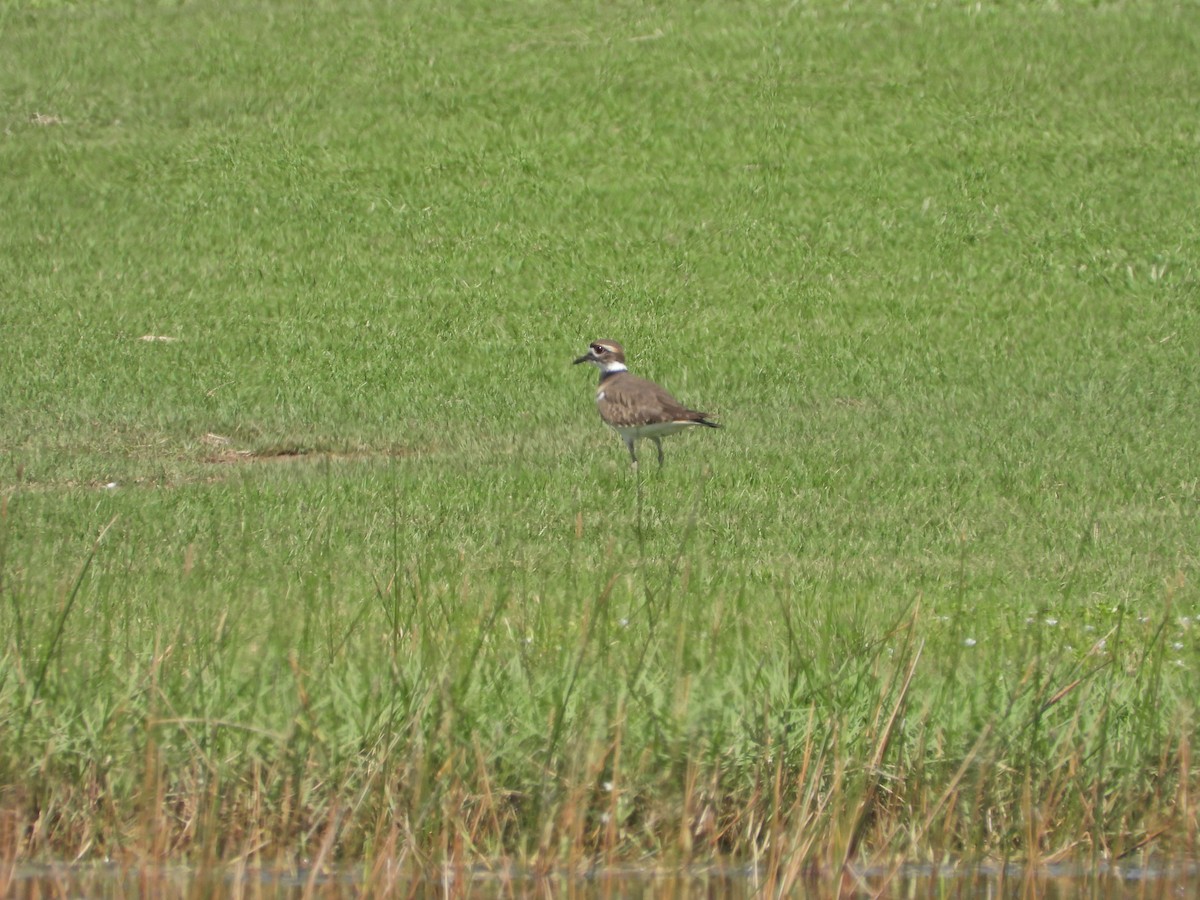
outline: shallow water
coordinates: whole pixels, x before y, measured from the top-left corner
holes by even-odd
[[[76,866],[64,864],[0,867],[0,895],[17,900],[38,898],[147,897],[166,898],[237,897],[287,900],[310,897],[343,898],[366,896],[497,898],[513,897],[630,898],[725,898],[740,900],[776,894],[778,888],[752,867],[698,867],[679,872],[635,868],[602,870],[582,875],[560,873],[543,876],[480,869],[449,873],[441,879],[415,879],[381,869],[371,872],[266,871],[234,866],[203,872],[180,867],[138,867],[101,864]],[[1200,897],[1200,864],[1085,868],[1067,865],[1028,869],[1017,865],[944,868],[920,865],[855,870],[843,879],[807,878],[794,883],[785,896],[812,898],[980,898],[986,900],[1035,897],[1056,900],[1085,897],[1121,900]]]

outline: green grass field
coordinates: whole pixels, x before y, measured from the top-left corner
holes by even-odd
[[[514,858],[551,866],[652,858],[670,864],[723,856],[761,863],[781,881],[857,859],[1193,856],[1200,821],[1196,699],[1200,694],[1200,419],[1197,415],[1200,248],[1200,10],[1191,4],[473,3],[199,3],[0,3],[0,497],[0,859],[113,858],[428,865]],[[595,415],[594,370],[569,364],[596,337],[624,341],[632,368],[722,421],[724,430],[669,439],[661,472],[646,452],[639,491],[620,440]]]

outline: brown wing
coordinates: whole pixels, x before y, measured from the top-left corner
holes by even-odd
[[[707,420],[706,414],[683,406],[667,391],[659,385],[632,375],[626,375],[603,387],[607,406],[606,419],[612,424],[619,426],[636,426],[659,422],[681,421],[716,426]]]

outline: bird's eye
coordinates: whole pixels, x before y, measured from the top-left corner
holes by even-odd
[[[605,348],[601,345],[597,344],[593,344],[591,347],[592,352],[598,355],[604,352]]]

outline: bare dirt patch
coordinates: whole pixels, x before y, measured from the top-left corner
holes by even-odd
[[[340,461],[362,461],[378,459],[410,457],[419,454],[419,449],[405,447],[363,448],[344,450],[335,450],[288,446],[254,450],[233,448],[231,438],[209,433],[202,438],[200,442],[213,448],[213,452],[203,458],[203,462],[216,465],[263,463],[284,463],[319,460]]]

